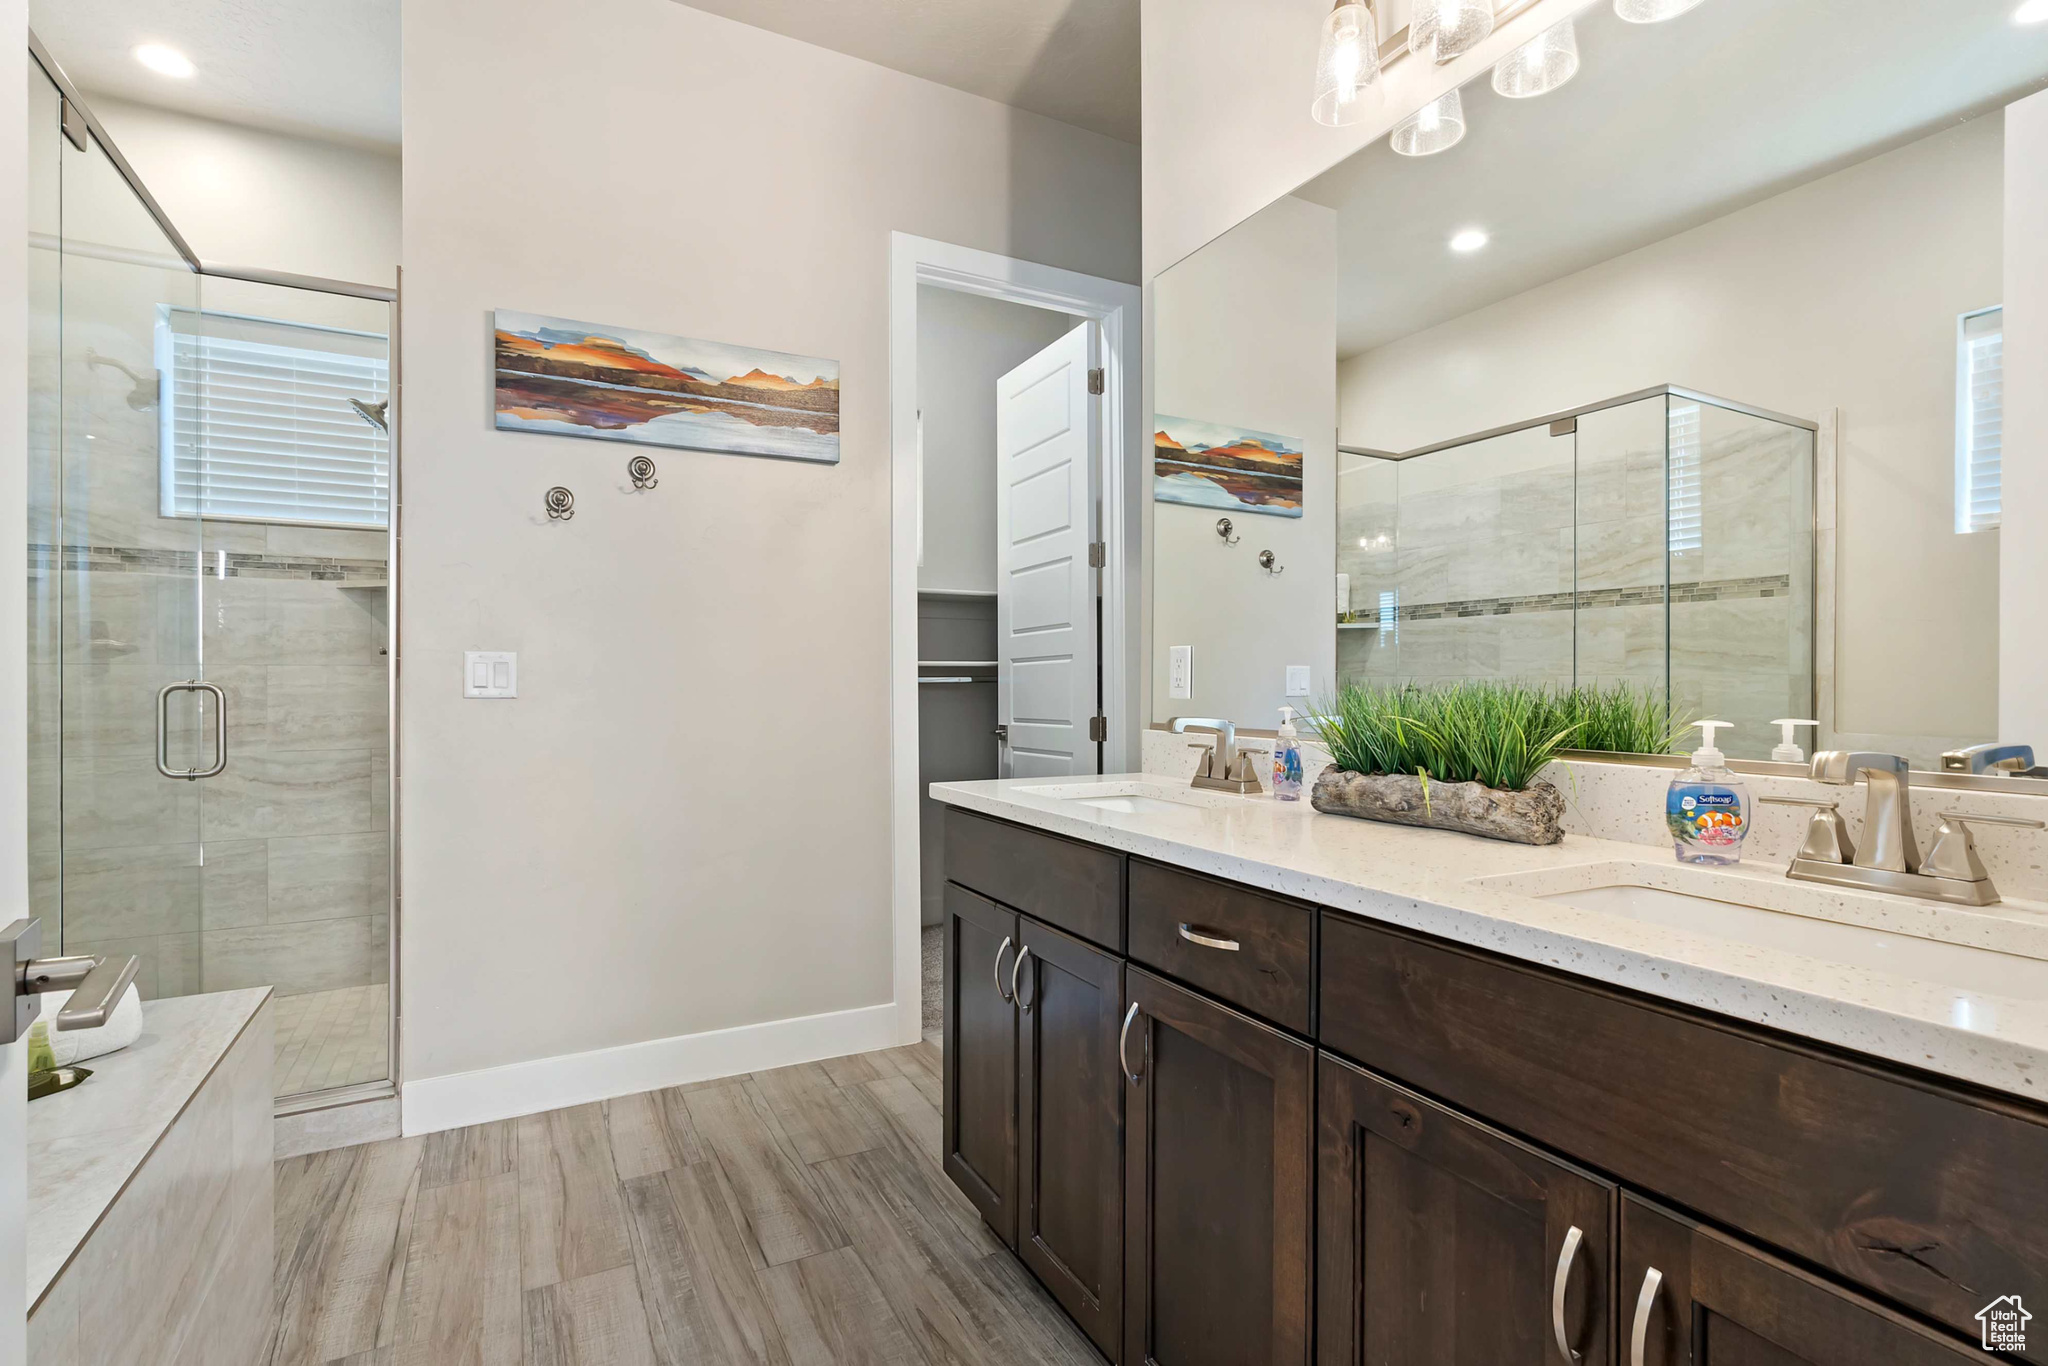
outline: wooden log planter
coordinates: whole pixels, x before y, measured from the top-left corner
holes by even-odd
[[[1462,832],[1498,840],[1534,845],[1553,845],[1563,840],[1564,797],[1551,783],[1540,779],[1522,791],[1499,790],[1474,782],[1442,782],[1405,774],[1364,774],[1340,769],[1333,764],[1322,770],[1313,786],[1311,804],[1319,812],[1396,824]]]

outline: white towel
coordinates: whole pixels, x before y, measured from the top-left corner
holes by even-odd
[[[68,1066],[121,1049],[135,1042],[142,1030],[143,1015],[138,988],[130,984],[105,1026],[61,1032],[55,1028],[56,1015],[72,996],[71,991],[50,992],[42,994],[39,1018],[30,1030],[31,1053],[36,1052],[36,1043],[46,1039],[56,1066]]]

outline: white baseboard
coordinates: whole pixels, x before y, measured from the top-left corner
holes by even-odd
[[[402,1088],[402,1130],[407,1137],[519,1116],[655,1089],[891,1047],[902,1043],[900,1007],[893,1003],[704,1032],[406,1082]]]

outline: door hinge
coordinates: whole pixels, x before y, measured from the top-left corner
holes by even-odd
[[[1106,742],[1108,738],[1108,731],[1106,717],[1099,715],[1089,718],[1089,740],[1096,742]]]
[[[80,151],[89,151],[89,128],[83,110],[69,99],[60,96],[60,128],[66,138]]]
[[[1091,568],[1106,568],[1106,542],[1090,542],[1088,554],[1088,563]]]
[[[1091,368],[1088,372],[1088,392],[1092,395],[1101,395],[1105,393],[1106,384],[1105,371],[1101,368]]]

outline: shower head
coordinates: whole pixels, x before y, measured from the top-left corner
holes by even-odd
[[[373,404],[367,404],[357,398],[349,398],[348,403],[362,418],[380,431],[388,433],[389,429],[387,415],[389,399]]]
[[[115,359],[107,357],[88,347],[83,355],[88,366],[108,368],[118,371],[131,382],[131,390],[125,399],[126,405],[137,412],[156,406],[159,399],[160,379],[156,373],[144,375]]]

